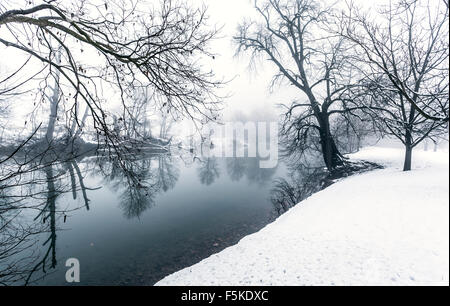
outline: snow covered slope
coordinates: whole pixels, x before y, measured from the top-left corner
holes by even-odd
[[[164,278],[156,285],[449,285],[449,178],[448,153],[415,152],[413,170],[408,173],[401,172],[402,151],[397,149],[387,149],[371,147],[353,155],[352,159],[363,159],[383,163],[388,168],[347,178],[305,200],[259,232],[244,238],[237,244],[194,265]]]

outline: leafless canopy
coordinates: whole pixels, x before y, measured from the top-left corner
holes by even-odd
[[[207,44],[217,33],[216,29],[207,25],[206,8],[196,9],[183,2],[174,0],[161,0],[159,5],[144,4],[140,1],[115,0],[111,1],[72,1],[70,5],[65,1],[46,0],[36,5],[29,1],[26,8],[14,6],[14,0],[0,3],[0,43],[9,48],[13,48],[30,56],[34,62],[42,63],[42,69],[37,77],[46,78],[51,75],[55,79],[56,72],[60,73],[62,94],[65,98],[71,117],[79,121],[78,104],[86,103],[94,125],[99,135],[105,136],[106,140],[114,144],[114,139],[108,125],[110,115],[104,106],[117,96],[124,107],[122,117],[133,116],[126,106],[127,99],[132,99],[135,88],[146,87],[153,93],[153,101],[175,116],[184,116],[196,120],[213,119],[220,103],[220,99],[213,91],[222,84],[215,80],[211,69],[205,72],[199,61],[206,57],[215,57],[207,48]],[[58,52],[61,52],[61,61],[55,61]],[[118,93],[112,96],[111,91]]]
[[[280,71],[273,77],[272,86],[279,82],[286,82],[300,91],[301,97],[286,108],[282,134],[288,137],[287,142],[292,149],[289,154],[298,149],[302,151],[312,145],[321,151],[328,169],[332,170],[342,163],[343,158],[337,146],[332,132],[333,114],[343,114],[349,124],[357,111],[349,106],[352,102],[348,97],[348,91],[354,86],[352,76],[352,67],[349,63],[349,53],[347,41],[341,35],[335,35],[329,28],[334,22],[333,8],[329,6],[323,6],[320,2],[309,0],[297,0],[293,1],[279,0],[269,0],[265,1],[255,1],[255,8],[260,18],[255,21],[247,21],[241,24],[237,34],[234,39],[238,47],[238,53],[247,52],[251,54],[253,60],[261,57],[270,60]]]
[[[388,6],[383,8],[374,16],[350,5],[350,14],[343,16],[341,34],[355,45],[355,57],[359,70],[363,74],[368,98],[359,101],[360,107],[371,107],[386,133],[394,136],[405,144],[406,152],[404,170],[410,170],[412,149],[428,137],[436,142],[442,135],[447,133],[449,118],[449,77],[448,62],[449,58],[448,21],[449,13],[448,2],[443,1],[435,2],[436,5],[421,0],[391,1]]]
[[[406,102],[410,104],[419,115],[428,120],[449,122],[448,106],[449,82],[448,76],[449,44],[448,36],[449,32],[449,14],[448,1],[435,1],[434,6],[432,3],[419,0],[391,1],[388,6],[380,10],[377,18],[363,13],[357,8],[352,6],[350,10],[351,14],[345,17],[346,21],[342,34],[356,44],[363,53],[365,64],[363,68],[366,78],[375,81],[382,75],[390,82],[382,85],[384,90],[398,92]]]

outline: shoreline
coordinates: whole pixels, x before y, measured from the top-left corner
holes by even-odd
[[[367,160],[383,164],[386,168],[352,176],[338,182],[304,200],[258,232],[244,237],[239,243],[209,257],[194,265],[169,275],[154,285],[351,285],[378,285],[395,284],[418,285],[429,284],[448,285],[448,153],[416,152],[414,171],[401,173],[401,150],[372,147],[352,155],[352,160]],[[351,202],[345,196],[352,191]],[[438,161],[433,161],[439,155]]]

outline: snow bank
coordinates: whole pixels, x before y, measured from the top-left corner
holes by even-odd
[[[413,166],[415,170],[407,173],[401,172],[403,154],[402,150],[371,147],[353,155],[353,159],[364,159],[385,164],[388,168],[350,177],[339,182],[305,200],[259,232],[244,238],[236,245],[210,257],[191,267],[184,269],[161,280],[157,285],[449,285],[449,180],[448,153],[415,152]]]

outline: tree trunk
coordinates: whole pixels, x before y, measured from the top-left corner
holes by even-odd
[[[73,139],[80,137],[85,124],[85,122],[89,113],[89,107],[86,106],[86,108],[83,116],[78,127],[77,118],[73,118],[72,122],[72,126],[70,131],[70,135],[69,136]]]
[[[329,171],[333,171],[334,170],[343,163],[342,160],[341,155],[332,137],[322,136],[321,137],[321,144],[324,161],[326,166]]]
[[[55,126],[57,118],[58,107],[60,94],[59,79],[59,72],[57,72],[57,74],[55,78],[55,84],[53,90],[53,94],[49,102],[50,102],[50,113],[48,127],[47,125],[46,138],[47,142],[50,143],[53,139]]]
[[[336,145],[330,130],[329,120],[327,114],[322,116],[320,123],[321,128],[320,137],[322,152],[325,164],[328,170],[331,171],[335,170],[337,166],[342,165],[342,158],[340,153]]]
[[[57,118],[58,107],[60,95],[60,85],[59,87],[60,79],[60,73],[58,69],[55,73],[56,73],[55,78],[55,83],[53,89],[53,94],[51,98],[49,98],[50,106],[50,112],[49,121],[46,132],[46,139],[49,144],[52,140],[53,140],[55,127]],[[56,63],[60,64],[61,60],[61,55],[59,51],[56,55]]]
[[[411,140],[411,134],[409,130],[406,132],[405,143],[406,150],[405,155],[404,166],[403,171],[409,171],[411,170],[412,162],[412,149],[413,151]]]
[[[55,95],[54,94],[51,101],[49,121],[47,128],[46,135],[46,139],[49,144],[53,139],[54,131],[57,117],[58,101],[57,103],[58,97],[59,96]],[[55,94],[57,90],[55,88]]]

